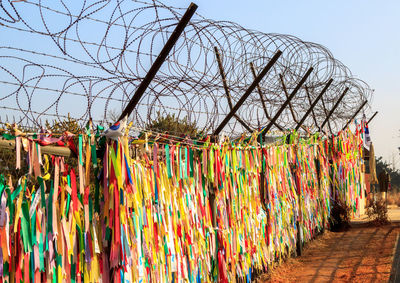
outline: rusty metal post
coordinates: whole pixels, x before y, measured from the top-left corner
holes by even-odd
[[[135,93],[123,111],[119,119],[120,120],[126,116],[129,116],[138,103],[141,98],[163,63],[164,63],[166,59],[170,52],[182,33],[184,29],[187,25],[198,7],[195,3],[191,3],[169,38],[158,56],[142,81],[139,85]]]
[[[323,98],[321,100],[323,107],[325,115],[328,116],[328,112]],[[331,134],[332,134],[332,130],[329,119],[328,122],[328,127]],[[323,131],[322,127],[319,127],[319,129]]]
[[[339,105],[341,101],[347,92],[348,92],[349,88],[346,88],[342,94],[336,102],[332,109],[331,110],[328,115],[325,119],[320,128],[321,130],[324,126],[328,121],[333,113]]]
[[[305,89],[309,103],[310,103],[310,105],[312,104],[311,97],[309,93],[307,85],[305,85]],[[311,109],[312,116],[315,124],[317,128],[319,128],[318,124],[314,111],[314,109]]]
[[[368,124],[373,120],[378,113],[378,111],[376,111],[371,118],[370,117],[367,123]]]
[[[367,100],[362,103],[362,104],[354,114],[351,118],[342,129],[343,130],[345,130],[350,123],[362,109],[367,103],[368,102]]]
[[[264,98],[262,94],[262,91],[258,83],[257,85],[257,90],[259,94],[260,98],[263,108],[265,115],[268,120],[271,120],[271,118],[268,113],[266,105]],[[250,66],[254,79],[257,77],[256,74],[255,68],[252,62],[250,62]],[[285,129],[278,124],[276,123],[274,124],[279,130],[284,131],[284,130]]]
[[[282,53],[279,49],[277,52],[272,58],[266,66],[253,82],[243,95],[232,109],[213,133],[213,136],[217,136],[219,134],[229,121],[234,115],[255,88],[256,86],[273,66],[281,55]]]
[[[233,107],[231,96],[227,83],[225,73],[223,67],[221,57],[218,49],[215,45],[214,49],[218,65],[222,81],[226,96],[227,96],[228,104],[231,111]],[[248,131],[249,131],[251,134],[252,130],[236,113],[234,116],[239,123]]]
[[[259,135],[259,141],[261,153],[261,162],[260,167],[261,165],[260,185],[260,194],[263,208],[264,206],[265,195],[264,192],[264,176],[265,172],[264,171],[264,165],[263,161],[264,157],[263,150],[263,142],[262,135]],[[258,129],[260,132],[260,123],[258,123]]]
[[[305,120],[312,111],[315,106],[322,97],[323,95],[329,87],[333,81],[333,79],[330,79],[319,95],[310,106],[310,107],[304,115],[300,121],[297,125],[295,129],[296,129],[296,132],[301,127]]]
[[[285,108],[293,98],[304,83],[307,79],[313,70],[313,68],[310,68],[302,78],[295,88],[284,103],[275,115],[270,122],[264,129],[264,137],[266,134],[279,117]]]
[[[279,74],[280,79],[284,92],[286,96],[287,99],[289,96],[286,86],[284,83],[283,77],[282,74]],[[294,121],[294,122],[298,123],[297,119],[295,114],[291,103],[289,101],[289,107],[292,117]]]

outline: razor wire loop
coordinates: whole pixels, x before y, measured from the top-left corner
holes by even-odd
[[[3,110],[20,116],[17,122],[28,122],[36,126],[43,119],[63,119],[70,111],[72,116],[83,123],[91,118],[102,123],[110,120],[110,111],[120,111],[125,107],[186,9],[169,6],[160,1],[121,0],[117,1],[83,1],[70,4],[59,1],[30,1],[16,2],[0,0],[0,33],[11,32],[17,36],[27,36],[49,47],[50,52],[45,52],[38,46],[27,44],[8,44],[0,39],[0,101]],[[186,28],[130,117],[138,127],[144,127],[160,113],[164,115],[172,112],[179,118],[196,123],[201,131],[212,134],[230,110],[213,48],[220,50],[222,64],[233,105],[237,102],[254,79],[249,63],[259,73],[278,49],[284,53],[281,57],[245,102],[237,114],[253,130],[258,129],[258,121],[263,125],[269,124],[265,109],[272,117],[286,100],[285,90],[291,92],[308,69],[315,69],[306,83],[311,102],[315,100],[330,79],[334,81],[322,99],[328,110],[335,105],[345,88],[350,89],[329,120],[333,129],[340,130],[365,100],[371,102],[372,90],[365,82],[354,77],[348,68],[333,56],[329,50],[320,44],[304,41],[294,36],[261,32],[247,29],[233,22],[209,20],[196,13]],[[297,123],[291,118],[293,110],[300,117],[308,110],[309,106],[306,89],[302,87],[291,102],[291,109],[286,109],[278,119],[277,124],[287,129],[295,128]],[[234,118],[223,130],[230,135],[239,135],[247,130]],[[325,120],[326,114],[320,102],[312,110],[319,125]],[[70,99],[76,99],[80,107],[65,106]],[[303,125],[317,127],[311,115]]]

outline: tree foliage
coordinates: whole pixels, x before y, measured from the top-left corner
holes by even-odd
[[[51,123],[46,120],[46,129],[50,130],[53,133],[57,133],[61,134],[67,131],[73,134],[77,134],[81,132],[81,128],[77,120],[73,118],[70,117],[70,114],[68,114],[67,118],[61,121],[53,120]]]
[[[190,122],[187,118],[181,119],[175,116],[175,113],[165,115],[161,115],[161,113],[157,111],[157,118],[152,121],[146,125],[146,130],[153,131],[159,133],[168,133],[174,135],[182,136],[182,135],[186,136],[195,137],[201,134],[198,129],[194,122]]]
[[[382,171],[386,171],[390,176],[392,190],[396,190],[399,191],[400,189],[400,170],[391,168],[390,164],[385,161],[384,161],[382,157],[380,157],[376,159],[376,171],[378,176]]]
[[[155,134],[160,133],[165,133],[177,136],[184,136],[197,137],[203,134],[198,128],[194,122],[189,121],[188,117],[181,119],[178,118],[175,113],[162,114],[159,110],[156,114],[156,118],[152,120],[145,125],[145,130],[154,132]],[[107,123],[112,124],[118,121],[119,116],[119,112],[115,110],[110,110],[107,115]],[[127,124],[132,123],[132,119],[128,118]]]
[[[366,213],[369,219],[370,223],[377,226],[389,224],[387,205],[385,201],[381,199],[376,199],[369,203],[366,208]]]

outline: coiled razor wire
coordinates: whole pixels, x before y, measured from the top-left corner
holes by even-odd
[[[83,123],[91,118],[103,123],[110,120],[110,116],[123,110],[180,19],[186,9],[167,6],[159,1],[116,0],[82,1],[41,0],[13,1],[0,0],[0,115],[18,115],[17,121],[39,125],[43,119],[62,119],[69,114]],[[331,117],[331,126],[337,130],[345,124],[364,101],[372,99],[372,90],[364,81],[354,78],[349,69],[334,57],[328,49],[321,45],[303,41],[294,36],[253,31],[231,22],[209,20],[196,13],[131,115],[136,126],[143,127],[158,116],[173,113],[180,119],[185,118],[206,133],[211,133],[220,123],[230,110],[217,63],[214,47],[219,50],[233,106],[254,80],[249,63],[254,65],[256,72],[260,72],[278,49],[284,53],[259,85],[266,107],[264,111],[259,93],[255,90],[241,107],[237,114],[252,130],[269,123],[266,115],[273,116],[310,67],[315,69],[276,123],[285,128],[294,128],[303,115],[330,79],[335,80],[314,110],[316,122],[320,125],[347,86],[349,91]],[[247,131],[235,118],[223,129],[230,135],[239,134]],[[304,125],[315,127],[314,120],[310,114]]]

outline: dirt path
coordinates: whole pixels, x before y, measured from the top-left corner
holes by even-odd
[[[391,225],[380,227],[370,227],[359,225],[346,232],[328,232],[306,246],[301,257],[290,259],[274,270],[267,278],[266,274],[259,282],[387,282],[389,278],[392,264],[395,244],[398,235],[400,231],[400,224],[396,223]]]

